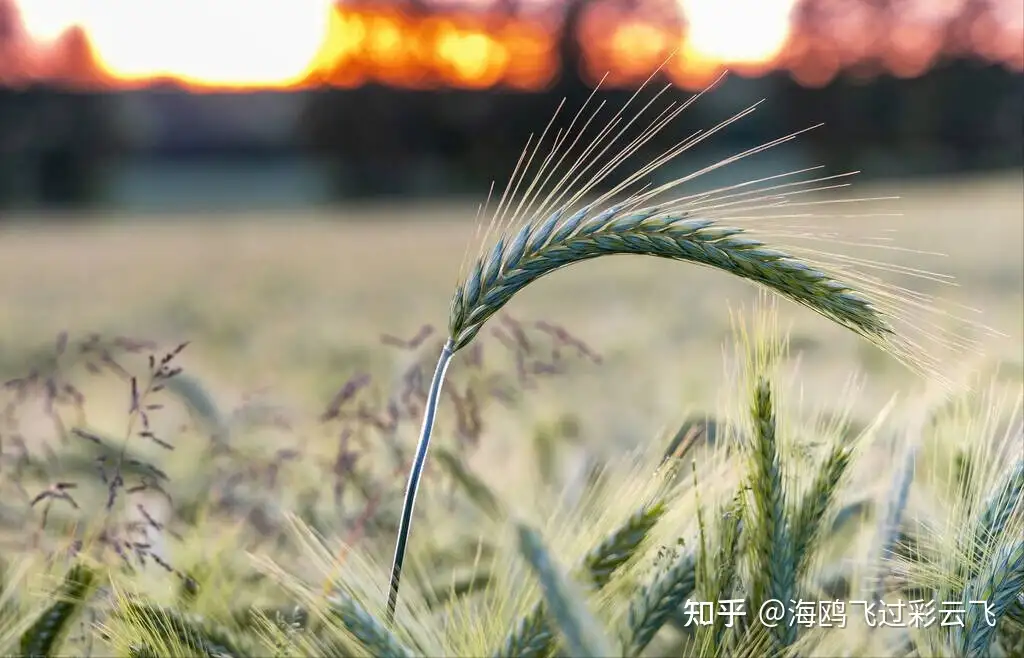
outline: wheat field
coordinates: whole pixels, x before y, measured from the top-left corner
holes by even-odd
[[[446,333],[448,303],[476,225],[472,204],[395,204],[290,213],[286,215],[92,217],[56,224],[9,216],[0,236],[0,380],[20,380],[35,373],[72,387],[55,419],[45,402],[22,399],[0,432],[3,473],[19,472],[2,486],[6,569],[60,550],[83,531],[75,516],[103,517],[105,484],[84,484],[88,442],[119,444],[146,410],[134,379],[87,372],[88,346],[119,336],[142,342],[117,361],[127,372],[146,373],[145,357],[190,342],[167,363],[183,368],[170,400],[152,404],[152,432],[176,447],[170,454],[132,438],[132,454],[158,460],[172,504],[148,494],[143,520],[153,515],[181,536],[145,540],[176,575],[206,573],[206,588],[190,610],[224,622],[230,603],[273,600],[272,585],[244,579],[253,568],[313,608],[320,583],[346,568],[355,601],[379,606],[405,478],[403,457],[416,441],[420,390]],[[702,456],[701,485],[674,494],[672,509],[658,507],[666,476],[643,477],[625,456],[640,451],[649,462],[689,419],[726,416],[747,404],[736,362],[744,360],[736,329],[753,319],[756,288],[719,272],[623,255],[559,271],[524,290],[481,332],[477,349],[456,355],[451,370],[453,392],[440,409],[440,437],[412,547],[417,579],[401,612],[411,619],[390,632],[355,602],[338,615],[344,647],[373,655],[479,655],[505,638],[496,655],[549,655],[548,635],[530,635],[536,597],[543,597],[561,642],[574,655],[602,655],[611,646],[602,625],[617,629],[630,653],[680,650],[656,632],[670,615],[645,606],[662,585],[638,586],[639,566],[599,568],[602,535],[626,543],[630,555],[644,538],[667,545],[678,535],[704,537],[703,508],[720,547],[732,540],[716,512],[726,509],[744,470],[709,446]],[[945,508],[929,487],[942,489],[959,459],[979,464],[967,479],[975,484],[948,523],[975,516],[1005,463],[982,437],[1011,437],[1024,381],[1024,187],[1019,173],[951,180],[859,184],[831,196],[901,197],[870,202],[871,211],[902,216],[849,217],[854,235],[892,237],[892,245],[933,253],[891,252],[888,261],[955,276],[956,286],[917,281],[912,286],[1002,335],[976,333],[979,344],[966,354],[939,356],[941,374],[978,392],[934,429],[938,443],[922,458],[932,469],[908,508],[921,517],[943,518]],[[826,419],[849,416],[851,427],[869,428],[896,395],[911,413],[932,404],[930,382],[856,336],[787,301],[777,310],[789,355],[780,433],[812,437],[809,450],[827,453],[843,433]],[[146,569],[101,587],[118,613],[97,623],[95,636],[117,655],[156,655],[199,647],[211,656],[214,637],[183,631],[170,641],[126,597],[136,588],[168,606],[178,591]],[[455,605],[440,622],[421,589],[421,571],[463,583],[478,535],[490,532],[500,554],[485,599],[504,585],[522,590],[481,617]],[[901,468],[884,436],[853,470],[856,487],[877,504],[891,502]],[[51,559],[20,604],[26,612],[0,624],[0,639],[16,637],[41,612],[63,572]],[[844,547],[876,551],[877,535],[858,531],[822,543],[823,561],[835,566]],[[558,576],[579,555],[603,590],[584,594]],[[726,585],[690,561],[691,590],[721,595]],[[689,651],[722,640],[677,628]],[[864,503],[853,494],[827,494],[821,510]],[[624,616],[610,601],[633,592],[648,596]],[[608,468],[610,486],[590,493],[594,464]],[[752,491],[782,490],[754,466]],[[775,417],[770,394],[760,388],[757,417]],[[894,573],[913,574],[922,566],[902,551]],[[974,656],[982,633],[949,641]],[[557,510],[586,508],[578,520],[559,527]],[[70,641],[93,649],[93,632],[72,629]],[[1010,529],[1021,525],[1019,492],[1004,523]],[[752,651],[769,637],[753,634],[732,651]],[[831,655],[838,645],[825,638],[807,655]],[[542,529],[508,533],[509,516]],[[307,637],[290,644],[292,651],[323,651]],[[798,460],[801,450],[783,442],[779,458]],[[792,475],[803,487],[817,471],[809,466]],[[323,547],[309,549],[313,529],[328,537]],[[526,573],[536,573],[540,589],[521,588]],[[960,540],[946,532],[930,548]],[[509,620],[527,620],[506,637]],[[76,443],[73,427],[94,438]],[[58,499],[74,491],[74,508]],[[8,602],[0,580],[0,611]],[[771,639],[798,647],[795,637]],[[835,453],[840,474],[847,457]],[[849,655],[870,655],[868,644]]]
[[[0,368],[13,377],[25,363],[21,356],[48,349],[48,341],[62,331],[136,335],[166,341],[192,340],[188,368],[229,395],[269,385],[290,404],[316,405],[354,370],[386,368],[393,352],[380,348],[381,333],[410,338],[426,323],[443,332],[449,300],[466,247],[475,234],[474,207],[469,204],[351,208],[273,216],[115,218],[96,225],[25,228],[6,228],[0,243],[0,287],[6,320]],[[740,306],[754,298],[754,287],[716,272],[626,256],[599,264],[587,263],[545,279],[518,296],[507,311],[518,320],[547,320],[566,327],[606,358],[600,368],[590,370],[555,396],[563,411],[596,412],[577,405],[577,386],[598,387],[639,414],[669,422],[681,403],[703,408],[712,403],[721,374],[721,347],[729,341],[729,304]],[[855,184],[852,196],[902,198],[871,204],[871,209],[902,213],[902,218],[855,218],[857,235],[874,236],[892,228],[896,245],[947,254],[943,257],[902,254],[887,257],[892,261],[956,276],[956,286],[936,285],[925,291],[981,311],[970,315],[1007,335],[982,346],[990,362],[1006,374],[1019,377],[1022,361],[1024,195],[1019,175],[992,178],[882,185]],[[895,389],[912,384],[903,369],[823,320],[786,303],[782,310],[804,352],[808,391],[827,389],[851,369],[877,369]]]

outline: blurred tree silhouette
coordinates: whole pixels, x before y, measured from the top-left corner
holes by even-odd
[[[784,75],[775,76],[779,86],[774,98],[783,103],[790,130],[823,121],[827,128],[807,135],[822,159],[839,168],[854,169],[865,167],[868,176],[897,176],[939,174],[1024,166],[1024,147],[1021,118],[1024,114],[1023,78],[995,65],[956,59],[938,65],[914,79],[899,79],[884,74],[868,81],[841,75],[821,89],[803,87]]]
[[[30,87],[18,90],[0,89],[0,205],[33,205],[37,203],[49,207],[75,207],[93,204],[103,199],[104,167],[113,150],[114,141],[110,121],[109,98],[94,94],[72,93],[39,87]]]
[[[765,140],[824,121],[828,127],[803,136],[800,143],[833,170],[864,169],[867,176],[902,176],[952,173],[967,170],[1024,166],[1024,139],[1020,117],[1024,114],[1024,76],[978,58],[976,36],[969,33],[974,20],[994,10],[989,0],[970,0],[933,28],[934,48],[918,76],[897,77],[885,71],[909,65],[900,48],[899,26],[910,19],[902,0],[805,0],[796,7],[798,46],[782,58],[796,67],[805,60],[825,67],[821,86],[808,85],[781,69],[756,82],[733,77],[727,84],[748,87],[759,97],[768,95],[771,114],[716,138],[716,143],[726,146],[739,135],[738,149],[751,146],[750,140]],[[332,166],[339,196],[405,193],[418,161],[444,166],[445,189],[452,192],[504,177],[506,163],[514,163],[527,137],[546,124],[557,101],[565,97],[567,112],[575,111],[592,91],[583,76],[583,51],[577,37],[582,18],[592,0],[567,0],[558,43],[560,74],[549,93],[521,94],[502,90],[413,92],[369,85],[358,89],[321,91],[311,95],[301,124],[302,144]],[[869,13],[873,22],[860,57],[842,63],[848,69],[836,76],[830,66],[840,66],[836,49],[837,14],[854,5]],[[610,104],[621,102],[630,92],[611,92]],[[660,134],[661,147],[682,135]],[[518,3],[509,0],[500,6],[514,14]],[[630,8],[638,0],[611,0]],[[701,117],[701,125],[724,117]],[[408,11],[425,11],[421,2]]]
[[[103,163],[111,154],[115,144],[109,100],[101,95],[60,91],[53,83],[75,85],[90,80],[96,70],[88,44],[80,29],[71,29],[55,44],[47,65],[63,73],[46,86],[29,82],[37,77],[39,63],[24,59],[14,44],[23,37],[23,28],[11,0],[0,0],[0,60],[4,65],[0,74],[0,206],[39,204],[58,207],[87,205],[102,199]]]
[[[996,0],[965,0],[954,12],[925,25],[914,25],[918,0],[803,0],[797,3],[795,40],[784,55],[781,68],[757,81],[734,77],[726,83],[740,93],[725,96],[727,108],[703,102],[688,111],[694,118],[676,123],[649,147],[660,151],[693,130],[722,119],[750,96],[770,99],[764,110],[713,140],[722,148],[741,148],[824,121],[828,127],[801,137],[800,144],[833,170],[863,169],[867,176],[900,176],[1024,166],[1024,75],[984,61],[997,58],[999,45],[979,44],[979,24],[992,26]],[[369,84],[350,89],[324,88],[299,94],[304,109],[296,125],[295,143],[270,149],[304,151],[326,166],[338,197],[480,192],[492,180],[505,180],[527,138],[548,123],[554,107],[564,98],[566,115],[575,112],[590,94],[578,33],[593,0],[564,0],[558,31],[558,78],[548,92],[446,89],[419,91]],[[117,96],[68,91],[91,81],[97,70],[83,33],[71,29],[61,37],[45,71],[10,45],[25,37],[11,0],[0,0],[0,205],[82,206],[104,200],[106,164],[121,155]],[[925,57],[905,52],[900,30],[908,23],[927,32]],[[867,16],[868,26],[850,36],[835,15],[853,8]],[[601,0],[629,8],[661,4],[675,11],[674,0]],[[430,0],[405,0],[400,9],[416,17],[431,11]],[[491,9],[512,16],[524,11],[520,0],[504,0]],[[244,143],[236,156],[257,161],[281,153],[245,150]],[[610,107],[621,105],[631,90],[606,91]],[[852,55],[837,44],[844,36],[854,40]],[[794,79],[785,68],[810,67]],[[48,86],[26,84],[24,80],[48,79]],[[903,78],[882,73],[899,69]],[[187,119],[183,129],[195,131]]]

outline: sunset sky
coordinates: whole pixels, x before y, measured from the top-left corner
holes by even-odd
[[[219,83],[287,83],[301,76],[313,60],[326,34],[330,5],[329,0],[283,0],[255,2],[248,0],[173,0],[20,0],[19,5],[27,28],[34,37],[44,41],[58,36],[70,26],[78,25],[84,28],[97,55],[105,66],[126,78],[143,78],[161,75]]]
[[[500,0],[430,0],[437,11],[426,14],[403,12],[397,2],[336,3],[327,0],[0,0],[0,4],[14,2],[28,36],[0,61],[0,81],[43,79],[128,86],[169,78],[198,89],[288,88],[309,83],[354,87],[370,80],[397,86],[445,85],[466,88],[486,88],[498,85],[531,90],[541,89],[557,75],[557,26],[526,12],[524,16],[464,10],[475,3],[482,10],[497,6]],[[813,26],[795,29],[795,11],[802,0],[652,0],[649,11],[630,9],[618,2],[596,2],[590,5],[580,32],[588,74],[595,79],[611,72],[610,84],[631,84],[643,79],[673,51],[680,54],[665,71],[676,82],[696,89],[717,76],[724,67],[756,74],[786,66],[802,84],[824,85],[840,71],[861,62],[907,78],[924,73],[946,50],[1024,69],[1024,5],[1018,0],[993,0],[980,13],[968,8],[968,0],[910,0],[890,5],[862,0],[816,0]],[[558,7],[564,0],[518,0],[528,10]],[[67,49],[61,38],[79,27],[84,45]]]
[[[71,26],[82,26],[103,66],[125,79],[142,79],[161,75],[216,84],[288,84],[298,80],[308,71],[327,35],[332,0],[174,0],[18,0],[18,4],[29,33],[43,44],[56,38]],[[724,63],[767,60],[783,47],[789,32],[789,14],[796,0],[678,0],[690,26],[686,49],[691,55]]]

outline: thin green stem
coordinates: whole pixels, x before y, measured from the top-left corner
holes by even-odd
[[[409,475],[396,543],[387,607],[387,620],[389,625],[393,620],[397,604],[401,573],[404,562],[415,502],[427,455],[441,391],[447,369],[454,352],[454,343],[449,338],[443,346],[428,394],[419,441]]]

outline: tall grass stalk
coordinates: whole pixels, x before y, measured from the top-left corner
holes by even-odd
[[[393,619],[397,603],[401,576],[419,483],[425,465],[436,414],[437,406],[446,372],[454,352],[453,342],[449,339],[444,345],[430,385],[419,439],[408,479],[396,542],[395,553],[392,567],[386,615],[389,624]]]

